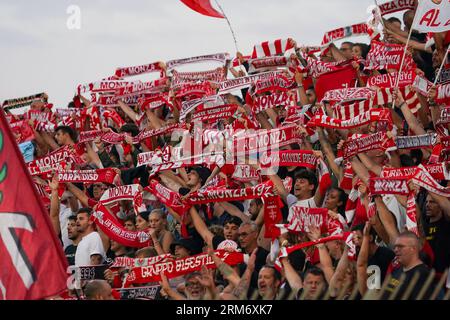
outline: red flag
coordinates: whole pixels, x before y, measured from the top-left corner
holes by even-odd
[[[67,276],[66,272],[67,264],[61,245],[54,232],[48,215],[43,206],[31,179],[20,152],[7,122],[3,110],[0,114],[0,258],[0,299],[17,300],[29,300],[42,299],[59,293],[67,288],[66,282]]]
[[[350,65],[347,66],[334,71],[328,72],[319,76],[316,82],[316,91],[317,101],[321,101],[327,91],[335,89],[341,89],[344,87],[354,87],[355,81],[357,79],[356,70]]]
[[[200,14],[212,17],[219,18],[225,18],[224,16],[213,8],[210,2],[210,0],[181,0],[184,4],[193,10],[199,12]]]

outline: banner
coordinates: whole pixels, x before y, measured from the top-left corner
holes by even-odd
[[[412,28],[418,31],[423,33],[430,32],[436,33],[440,32],[444,32],[450,30],[450,2],[446,0],[420,0],[418,5],[415,18],[413,23]]]
[[[24,162],[23,157],[10,130],[5,118],[3,110],[0,110],[0,239],[0,284],[0,300],[38,300],[59,294],[67,288],[67,262],[59,240],[54,231],[48,212],[44,209]]]

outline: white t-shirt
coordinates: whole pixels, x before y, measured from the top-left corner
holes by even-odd
[[[75,266],[88,266],[91,264],[90,259],[91,255],[98,254],[102,256],[104,260],[106,255],[105,253],[102,241],[100,235],[96,232],[92,232],[82,238],[77,247],[75,258]]]
[[[297,197],[291,194],[288,194],[287,197],[287,204],[289,208],[294,205],[301,206],[301,207],[316,208],[317,206],[314,199],[314,196],[310,198],[303,200],[298,200]]]
[[[61,237],[63,244],[64,249],[73,244],[72,239],[71,241],[68,237],[68,229],[67,231],[68,220],[69,216],[73,215],[73,213],[70,207],[66,207],[63,203],[60,206],[60,211],[59,216],[61,233]]]

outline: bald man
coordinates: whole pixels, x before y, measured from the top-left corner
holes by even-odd
[[[421,247],[419,239],[413,232],[405,231],[398,236],[395,242],[394,251],[400,267],[393,271],[391,275],[392,276],[383,295],[383,299],[393,298],[397,300],[401,300],[407,291],[411,290],[410,295],[404,298],[411,300],[417,299],[431,271],[427,265],[419,258],[419,254]],[[434,289],[433,282],[426,291],[422,299],[429,299]],[[417,273],[418,277],[417,282],[413,283],[412,280]]]
[[[85,294],[87,300],[114,300],[113,296],[112,295],[112,289],[108,282],[104,280],[93,280],[89,282],[88,282],[84,290],[84,294]]]

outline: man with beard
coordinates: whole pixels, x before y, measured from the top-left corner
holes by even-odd
[[[258,277],[258,292],[260,297],[264,300],[274,300],[277,296],[278,291],[280,287],[281,281],[281,275],[273,266],[265,265],[260,271]]]
[[[105,257],[105,252],[103,244],[100,236],[94,229],[94,222],[90,220],[90,216],[92,212],[92,210],[88,208],[83,208],[78,211],[77,216],[77,232],[80,234],[81,240],[78,245],[75,256],[75,266],[99,265],[102,263]]]
[[[78,245],[81,240],[81,236],[77,230],[77,220],[76,216],[70,216],[68,219],[67,229],[68,233],[68,238],[73,242],[69,246],[65,248],[64,252],[66,257],[68,261],[69,266],[71,266],[75,264],[75,255],[77,248]]]

